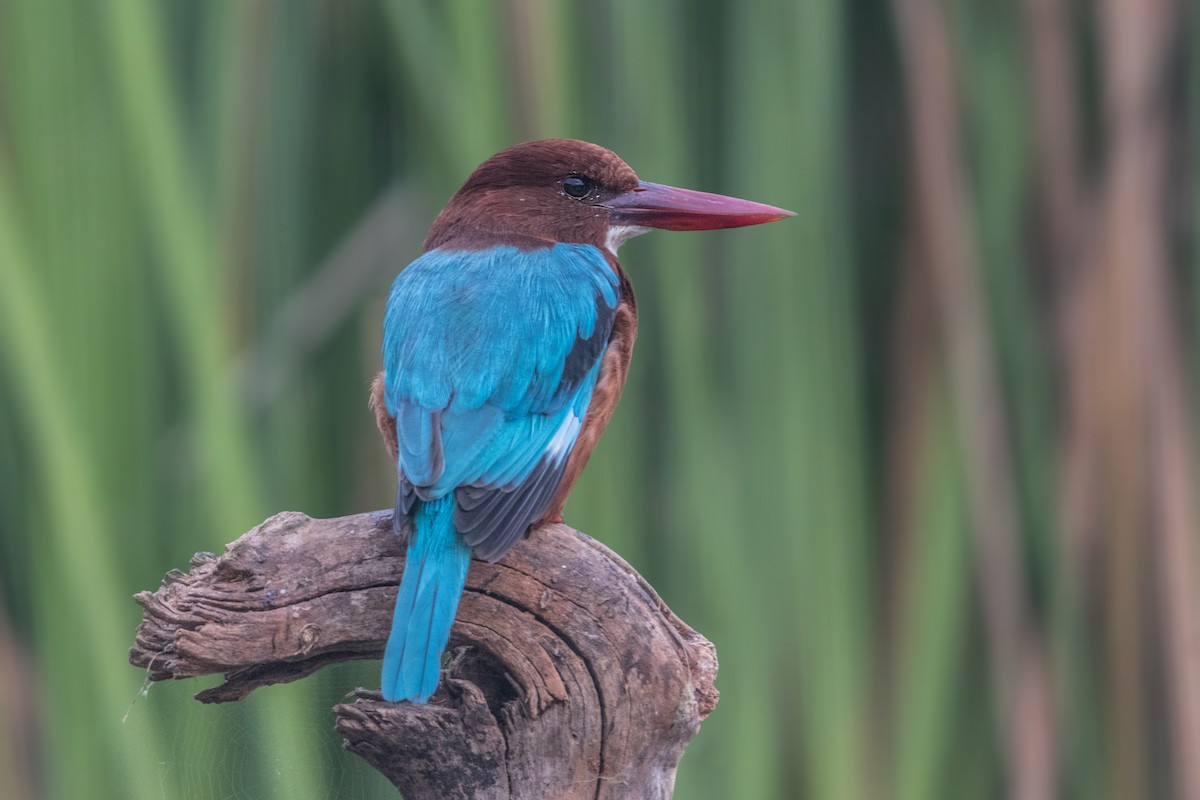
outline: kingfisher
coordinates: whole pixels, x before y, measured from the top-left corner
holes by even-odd
[[[566,499],[612,415],[626,380],[637,330],[637,311],[631,282],[616,257],[620,244],[653,228],[682,231],[729,228],[766,223],[794,215],[790,211],[750,201],[641,181],[624,160],[603,147],[579,140],[551,139],[518,144],[493,156],[475,170],[438,215],[423,244],[424,253],[402,271],[391,286],[383,328],[382,370],[374,379],[370,396],[379,429],[399,474],[393,527],[408,530],[407,553],[382,666],[382,694],[386,700],[425,703],[438,687],[441,662],[472,557],[495,563],[521,538],[544,523],[561,522]]]

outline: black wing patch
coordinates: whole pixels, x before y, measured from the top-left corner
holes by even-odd
[[[596,295],[596,319],[592,334],[589,338],[577,337],[564,362],[563,373],[556,391],[556,396],[561,398],[573,394],[579,384],[602,356],[609,343],[616,311],[616,307],[611,307],[606,303],[601,295]]]
[[[396,533],[400,533],[405,526],[417,497],[417,490],[401,469],[399,475],[396,502],[393,517],[393,528]]]
[[[512,486],[494,487],[472,485],[457,488],[456,495],[455,527],[468,545],[472,546],[477,557],[492,562],[499,560],[545,511],[560,483],[568,458],[543,458],[521,482]]]

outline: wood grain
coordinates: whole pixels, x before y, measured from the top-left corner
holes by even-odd
[[[473,561],[450,641],[451,660],[429,705],[387,704],[377,693],[360,691],[356,701],[333,709],[346,746],[380,770],[409,798],[663,798],[671,796],[677,764],[685,747],[717,702],[715,648],[675,616],[633,568],[598,542],[564,525],[547,525],[517,545],[497,565]],[[403,540],[392,532],[390,510],[319,521],[291,511],[275,515],[227,547],[224,555],[197,554],[188,573],[170,572],[159,590],[135,595],[145,612],[129,659],[157,681],[224,673],[225,683],[196,695],[203,702],[234,702],[260,686],[299,679],[332,662],[381,657],[404,559]]]

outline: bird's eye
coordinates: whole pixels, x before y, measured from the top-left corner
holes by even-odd
[[[594,191],[595,187],[594,183],[590,179],[577,175],[571,175],[563,179],[562,186],[565,193],[574,198],[581,199],[588,197]]]

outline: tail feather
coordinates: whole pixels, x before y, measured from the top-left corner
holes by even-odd
[[[397,597],[392,626],[383,661],[382,689],[385,700],[423,703],[434,693],[439,681],[441,655],[445,648],[465,582],[471,551],[455,530],[453,523],[455,503],[452,494],[435,501],[417,501],[415,505],[405,567]]]

